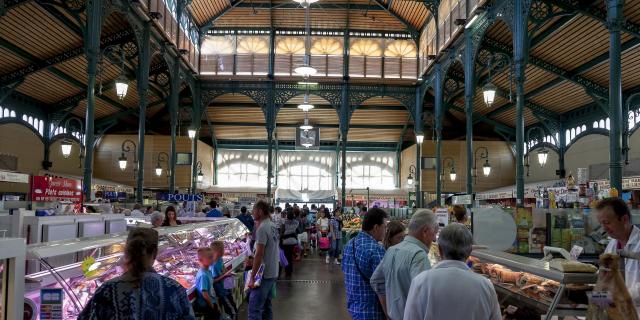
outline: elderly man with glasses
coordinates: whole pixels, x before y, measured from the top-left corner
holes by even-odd
[[[492,284],[488,279],[471,271],[465,263],[472,250],[472,236],[470,232],[463,224],[454,223],[441,230],[438,240],[439,250],[443,260],[430,270],[421,273],[412,281],[404,313],[404,320],[446,319],[451,320],[501,320],[500,308],[496,293]]]
[[[422,272],[432,268],[428,259],[429,246],[435,241],[438,230],[438,225],[435,214],[431,210],[423,209],[414,213],[408,226],[409,233],[402,242],[389,248],[381,262],[376,269],[371,278],[371,284],[390,320],[403,320],[404,310],[412,279]]]

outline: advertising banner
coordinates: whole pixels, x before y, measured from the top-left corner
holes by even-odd
[[[31,197],[32,201],[42,202],[63,201],[80,202],[82,198],[82,185],[80,180],[42,176],[35,176],[32,178],[31,191]]]
[[[166,201],[175,202],[189,201],[189,202],[193,201],[197,201],[201,202],[204,201],[204,196],[201,194],[178,194],[164,193],[160,193],[157,197],[158,200],[162,200]]]

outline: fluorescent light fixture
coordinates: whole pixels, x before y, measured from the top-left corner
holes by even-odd
[[[476,21],[478,17],[477,13],[476,15],[474,15],[470,21],[466,24],[465,29],[471,28],[475,21]]]

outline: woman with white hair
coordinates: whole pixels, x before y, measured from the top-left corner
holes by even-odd
[[[150,217],[150,221],[153,228],[161,227],[165,218],[163,213],[157,211],[153,213],[152,213]]]
[[[494,287],[489,280],[471,271],[465,263],[471,252],[473,242],[471,233],[463,224],[453,223],[441,230],[438,240],[440,255],[444,259],[430,270],[421,273],[412,281],[404,313],[404,320],[446,319],[451,320],[501,320],[500,307]],[[465,306],[461,308],[461,300]]]

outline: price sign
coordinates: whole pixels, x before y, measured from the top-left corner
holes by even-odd
[[[436,218],[438,223],[440,227],[444,227],[448,225],[449,221],[449,213],[447,208],[437,208],[435,214],[436,212]]]
[[[63,320],[62,310],[64,294],[62,288],[55,288],[53,289],[40,289],[40,298],[41,302],[40,309],[40,320]]]

